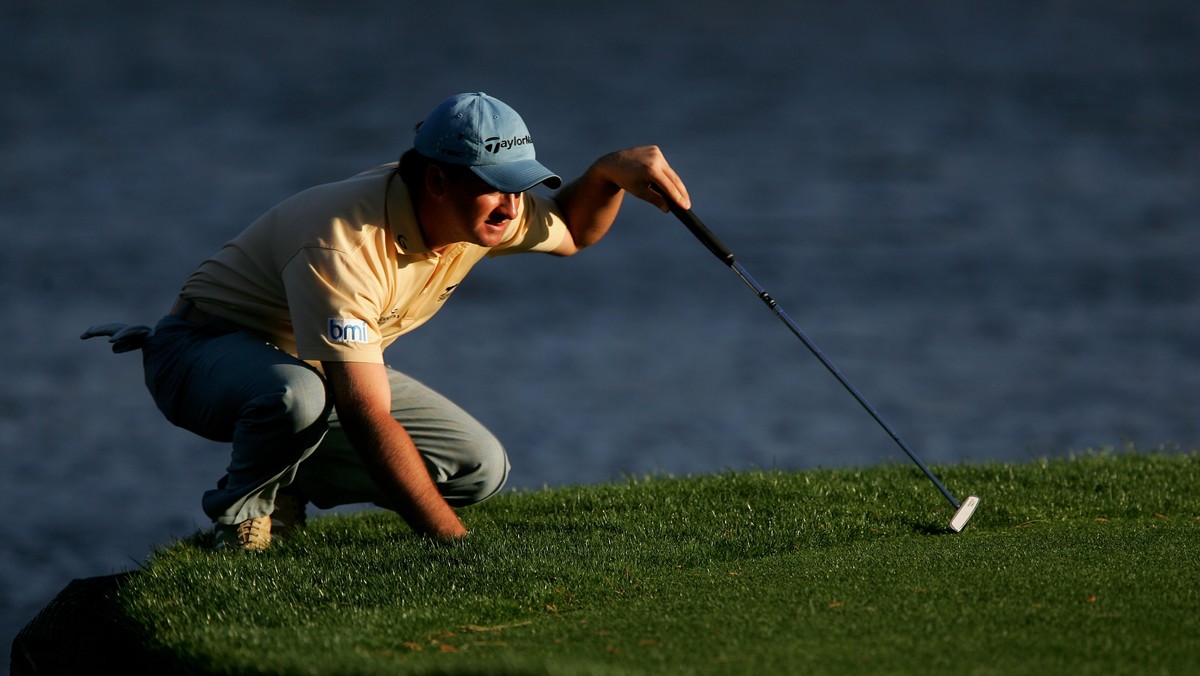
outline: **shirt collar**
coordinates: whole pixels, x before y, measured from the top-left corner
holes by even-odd
[[[387,186],[386,211],[389,227],[395,240],[398,252],[403,255],[434,255],[426,243],[417,221],[412,200],[408,188],[396,169],[389,177]]]

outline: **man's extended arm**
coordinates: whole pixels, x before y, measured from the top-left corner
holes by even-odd
[[[463,537],[467,532],[458,516],[439,493],[415,445],[406,430],[391,415],[391,394],[385,366],[381,364],[346,362],[323,362],[322,366],[331,389],[339,419],[351,444],[358,452],[371,477],[391,501],[391,505],[417,533],[448,541]]]
[[[572,236],[552,253],[560,255],[571,255],[601,239],[607,232],[617,216],[625,191],[649,202],[665,212],[669,210],[668,199],[686,208],[690,208],[690,198],[682,181],[670,166],[658,146],[643,146],[614,152],[603,156],[594,162],[582,176],[563,187],[555,196]]]

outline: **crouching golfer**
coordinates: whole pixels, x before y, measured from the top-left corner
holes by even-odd
[[[213,520],[217,546],[253,550],[303,524],[306,503],[322,508],[368,502],[397,511],[417,534],[451,541],[468,533],[453,508],[476,503],[498,492],[510,467],[503,446],[472,416],[433,390],[384,364],[384,350],[400,336],[422,325],[444,305],[471,268],[484,257],[531,251],[570,256],[606,235],[627,191],[666,211],[668,198],[689,207],[688,191],[656,147],[638,147],[604,155],[551,199],[525,192],[539,184],[558,189],[563,181],[536,160],[533,141],[521,117],[505,103],[479,92],[447,98],[418,126],[413,147],[396,162],[338,182],[310,188],[275,206],[198,267],[183,286],[176,303],[154,329],[111,324],[92,327],[82,337],[108,335],[116,352],[142,348],[146,383],[159,408],[172,423],[212,440],[232,442],[231,459],[222,478],[202,498],[203,511]]]

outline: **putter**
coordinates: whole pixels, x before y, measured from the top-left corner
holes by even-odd
[[[734,255],[700,220],[690,209],[683,209],[668,198],[671,211],[711,253],[732,269],[788,327],[806,347],[859,403],[921,470],[956,510],[948,525],[949,530],[954,533],[961,532],[973,514],[979,502],[978,496],[970,496],[960,503],[863,396],[857,390],[840,371],[816,346],[779,306],[777,302],[753,279],[736,259]],[[655,190],[661,194],[666,195],[662,190]]]

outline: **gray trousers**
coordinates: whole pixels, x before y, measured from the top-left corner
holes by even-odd
[[[218,320],[199,326],[169,315],[161,320],[142,348],[146,383],[156,403],[171,423],[212,440],[232,443],[231,459],[216,487],[202,495],[203,510],[215,523],[233,524],[272,513],[275,496],[280,489],[297,492],[320,508],[365,502],[394,509],[369,474],[339,424],[323,377],[316,369],[230,323]],[[477,503],[501,490],[510,466],[502,445],[485,427],[451,401],[406,375],[389,368],[392,416],[407,429],[438,488],[452,507]]]

